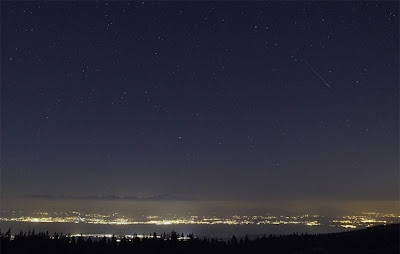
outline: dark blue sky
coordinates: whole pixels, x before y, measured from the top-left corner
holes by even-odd
[[[4,196],[33,194],[56,195],[118,195],[141,196],[167,194],[206,199],[392,199],[398,198],[399,35],[399,2],[307,2],[303,3],[285,2],[116,2],[49,2],[30,2],[1,2],[1,118],[2,122],[1,163],[1,190]]]

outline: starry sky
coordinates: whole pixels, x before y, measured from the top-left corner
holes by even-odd
[[[353,2],[112,2],[9,2],[1,1],[1,188],[2,196],[29,195],[114,195],[143,197],[162,194],[203,200],[274,199],[344,199],[387,200],[398,198],[399,160],[398,136],[399,118],[399,2]]]

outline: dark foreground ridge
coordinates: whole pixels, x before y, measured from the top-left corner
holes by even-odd
[[[117,237],[96,239],[80,237],[66,236],[62,234],[55,234],[51,237],[46,233],[19,233],[12,239],[10,231],[1,234],[1,254],[12,253],[94,253],[98,254],[105,253],[172,253],[176,254],[183,253],[291,253],[353,253],[384,253],[399,254],[400,223],[373,227],[361,230],[339,233],[314,235],[308,234],[296,234],[281,236],[264,236],[255,240],[243,239],[238,239],[234,236],[228,242],[216,239],[200,239],[191,235],[183,238],[174,232],[157,237],[140,238],[136,237],[129,239],[122,238],[117,241]]]

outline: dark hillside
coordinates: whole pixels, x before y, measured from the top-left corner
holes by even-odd
[[[348,232],[316,235],[304,234],[296,234],[281,236],[265,236],[256,240],[238,239],[234,236],[227,242],[216,239],[199,239],[190,235],[186,241],[180,240],[179,235],[174,232],[164,235],[160,238],[137,238],[129,239],[113,237],[94,240],[90,238],[64,236],[62,233],[50,236],[46,233],[38,233],[32,232],[15,234],[13,240],[9,231],[1,235],[1,254],[14,253],[94,253],[98,254],[105,253],[220,253],[289,253],[293,254],[310,253],[347,253],[355,254],[360,253],[399,254],[400,224],[391,224],[393,225],[380,226]]]

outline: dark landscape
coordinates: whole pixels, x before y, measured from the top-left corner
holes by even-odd
[[[247,237],[238,239],[234,235],[228,242],[215,238],[199,238],[192,235],[183,236],[174,232],[164,234],[151,236],[140,239],[136,237],[130,239],[122,238],[119,242],[115,236],[109,239],[103,238],[96,240],[89,238],[69,236],[58,232],[51,236],[44,232],[24,232],[14,235],[14,239],[10,240],[11,236],[10,232],[1,233],[1,253],[120,253],[353,253],[366,253],[395,254],[399,253],[399,234],[400,224],[393,224],[389,225],[383,225],[365,229],[342,233],[322,234],[318,235],[306,234],[295,234],[279,236],[271,235],[251,240]]]

